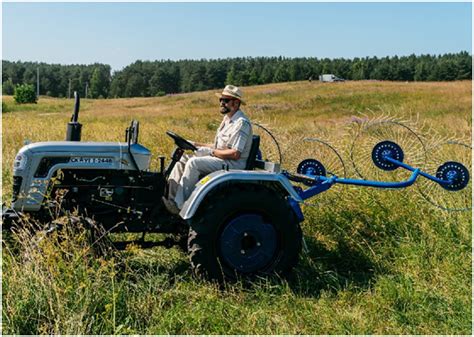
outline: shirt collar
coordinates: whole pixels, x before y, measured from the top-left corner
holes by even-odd
[[[231,123],[235,122],[238,118],[243,117],[243,113],[240,109],[236,111],[232,117],[233,118],[230,118],[226,115],[224,118],[225,122],[227,123]]]

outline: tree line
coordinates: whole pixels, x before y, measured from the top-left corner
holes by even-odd
[[[65,97],[72,96],[74,91],[78,91],[81,97],[86,97],[86,91],[89,98],[105,98],[109,97],[110,84],[112,79],[111,72],[111,66],[97,63],[89,65],[67,65],[51,64],[32,62],[13,62],[2,60],[2,90],[3,94],[10,95],[14,93],[15,86],[22,84],[30,84],[36,87],[37,83],[37,76],[39,73],[39,83],[40,95],[45,95],[55,97]]]
[[[83,65],[63,65],[32,62],[19,62],[2,61],[2,90],[4,94],[13,94],[14,86],[20,84],[36,84],[38,70],[40,94],[55,97],[67,97],[74,91],[78,91],[81,97],[98,98],[147,97],[220,88],[229,83],[242,86],[305,80],[312,79],[317,80],[320,74],[332,74],[348,80],[432,81],[448,81],[472,79],[472,56],[466,51],[441,55],[433,55],[353,58],[353,59],[338,58],[334,59],[269,57],[252,57],[209,60],[183,60],[137,61],[112,74],[110,65],[101,64]]]

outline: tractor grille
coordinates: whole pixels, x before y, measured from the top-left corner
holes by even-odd
[[[35,178],[43,178],[47,176],[51,167],[59,163],[65,163],[69,162],[70,157],[45,157],[43,158],[42,158],[34,175]]]
[[[14,202],[18,199],[18,195],[19,195],[23,178],[24,177],[18,176],[14,176],[13,179],[13,187],[12,202]]]

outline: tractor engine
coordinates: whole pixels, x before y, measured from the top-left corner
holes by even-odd
[[[151,214],[164,192],[164,181],[162,173],[143,172],[139,174],[135,171],[101,170],[85,170],[67,169],[61,171],[52,179],[49,196],[53,207],[60,204],[62,209],[72,211],[76,209],[81,213],[92,215],[106,228],[111,228],[117,226],[118,230],[141,231],[152,222]]]
[[[165,180],[162,172],[149,172],[151,152],[140,144],[65,141],[55,142],[36,143],[24,146],[16,157],[14,165],[14,182],[12,202],[12,209],[44,217],[53,212],[58,205],[64,210],[76,210],[92,215],[106,227],[114,226],[121,221],[128,225],[132,223],[144,225],[154,206],[164,193]],[[135,226],[137,231],[144,226]]]

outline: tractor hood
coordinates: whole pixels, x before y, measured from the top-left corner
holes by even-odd
[[[128,152],[128,144],[123,142],[92,142],[70,141],[51,141],[49,142],[39,142],[30,144],[23,147],[19,152],[29,152],[38,153],[45,152],[49,153],[53,152],[80,153],[88,152],[89,153],[124,153]],[[133,154],[144,155],[149,155],[151,154],[149,150],[139,144],[131,144],[131,150]]]
[[[76,168],[96,168],[119,169],[135,169],[133,161],[129,154],[128,147],[128,143],[122,142],[92,142],[70,141],[52,141],[48,142],[39,142],[26,145],[20,149],[15,159],[14,166],[15,172],[20,171],[24,166],[37,168],[43,158],[70,158],[66,164]],[[146,148],[139,144],[131,144],[130,149],[137,166],[141,170],[148,170],[151,158],[151,152]]]

